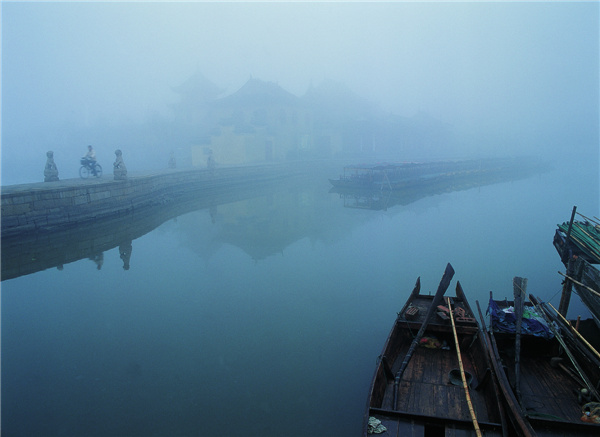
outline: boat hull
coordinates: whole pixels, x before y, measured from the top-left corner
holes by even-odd
[[[370,390],[363,434],[368,436],[368,419],[373,416],[387,428],[387,436],[455,435],[475,436],[476,432],[470,415],[462,382],[458,384],[456,376],[459,366],[450,320],[435,314],[430,318],[418,347],[413,352],[396,389],[395,377],[406,359],[415,335],[425,321],[424,317],[433,300],[433,295],[420,295],[420,279],[415,286],[408,301],[400,312],[386,341],[375,371]],[[457,321],[456,328],[465,370],[472,375],[470,394],[480,428],[489,436],[502,436],[502,422],[494,380],[491,376],[487,362],[487,352],[477,323],[458,282],[456,296],[452,299],[455,306],[463,309],[466,315],[463,321]],[[411,311],[407,312],[410,308],[417,308],[418,315],[413,319]]]
[[[548,437],[560,436],[567,437],[600,435],[600,424],[593,424],[582,421],[582,409],[587,400],[579,398],[578,394],[583,385],[570,363],[561,344],[556,337],[550,338],[532,335],[522,331],[520,340],[521,346],[518,356],[519,366],[516,365],[515,344],[516,334],[509,332],[498,332],[492,319],[490,332],[494,361],[505,402],[509,408],[514,426],[519,429],[518,435]],[[594,363],[580,353],[581,345],[576,345],[575,339],[562,335],[563,340],[575,358],[582,366],[583,373],[590,377],[593,384],[597,385],[600,380],[598,362]],[[500,310],[512,305],[510,301],[494,301]],[[517,366],[519,375],[517,380]]]

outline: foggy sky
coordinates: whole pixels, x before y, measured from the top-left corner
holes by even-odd
[[[178,99],[172,89],[197,72],[232,93],[251,77],[274,82],[298,96],[325,79],[337,80],[391,113],[408,117],[424,112],[472,138],[496,137],[520,143],[511,148],[560,151],[561,144],[589,145],[598,140],[599,3],[540,2],[464,3],[395,2],[369,3],[342,2],[254,3],[172,2],[160,3],[83,2],[31,3],[2,1],[2,167],[25,165],[27,159],[39,156],[43,167],[46,149],[64,147],[71,153],[85,148],[88,138],[76,144],[66,131],[97,125],[138,123],[158,114],[169,117],[169,105]],[[481,142],[477,147],[499,147]]]

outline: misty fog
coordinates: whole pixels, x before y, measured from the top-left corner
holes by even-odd
[[[368,128],[374,152],[371,158],[381,160],[418,160],[528,154],[571,163],[585,183],[598,187],[599,3],[529,2],[469,3],[391,2],[378,3],[314,2],[283,3],[151,2],[61,2],[51,3],[1,2],[2,39],[2,185],[41,181],[46,151],[53,150],[61,179],[77,176],[78,160],[89,143],[95,146],[99,161],[108,166],[114,159],[114,150],[120,148],[131,172],[165,168],[171,151],[175,151],[182,166],[189,165],[190,146],[204,144],[210,148],[212,127],[192,116],[194,104],[212,104],[240,90],[251,79],[275,85],[310,107],[322,118],[341,116],[354,127],[357,139],[364,134],[357,119]],[[201,91],[188,86],[199,78],[205,86]]]

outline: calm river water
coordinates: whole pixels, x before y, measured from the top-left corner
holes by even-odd
[[[476,299],[485,308],[490,289],[499,297],[512,296],[512,277],[528,277],[528,291],[558,306],[563,268],[551,241],[557,224],[568,220],[574,204],[582,214],[599,215],[597,174],[583,190],[581,181],[557,170],[508,181],[434,193],[424,192],[398,199],[363,199],[331,193],[327,177],[339,174],[315,175],[302,183],[284,184],[173,217],[141,236],[92,254],[82,251],[82,259],[3,281],[1,297],[2,359],[2,436],[360,436],[367,393],[377,358],[398,311],[420,275],[424,291],[435,291],[448,261],[456,270],[451,290],[459,279],[474,307]],[[574,295],[570,315],[588,315]],[[369,205],[388,205],[381,209],[355,208]],[[2,252],[4,262],[13,254]]]

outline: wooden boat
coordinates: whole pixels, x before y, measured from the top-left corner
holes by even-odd
[[[567,270],[565,274],[561,273],[565,278],[559,311],[563,313],[567,312],[573,286],[581,300],[590,311],[598,328],[600,329],[600,270],[591,264],[600,264],[600,220],[596,217],[590,218],[576,212],[577,207],[573,207],[570,221],[559,225],[554,236],[553,243]],[[575,221],[576,214],[581,216],[583,220]]]
[[[515,301],[496,301],[490,293],[489,313],[490,317],[489,342],[493,363],[512,424],[518,431],[518,435],[529,436],[600,436],[600,400],[598,396],[600,377],[600,359],[594,357],[568,327],[560,322],[558,316],[551,317],[549,309],[537,299],[530,298],[535,305],[524,302],[526,280],[514,278]]]
[[[452,266],[448,264],[435,296],[420,294],[420,277],[398,316],[388,337],[378,361],[369,393],[362,435],[380,432],[386,427],[385,436],[447,436],[452,435],[469,436],[481,435],[482,430],[487,436],[508,435],[503,423],[496,388],[496,381],[491,372],[485,343],[478,324],[468,303],[460,283],[456,284],[456,297],[444,300],[443,296],[454,274]],[[460,361],[455,344],[459,345]]]
[[[345,166],[343,169],[343,174],[337,179],[328,179],[335,188],[346,189],[391,190],[400,188],[400,183],[409,180],[417,175],[416,170],[420,164],[409,163],[393,164],[384,163],[382,164],[370,165],[366,164]]]

